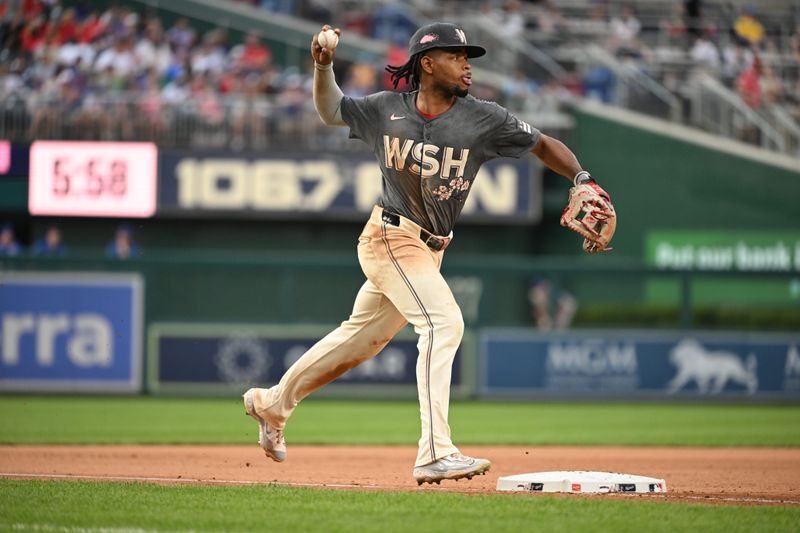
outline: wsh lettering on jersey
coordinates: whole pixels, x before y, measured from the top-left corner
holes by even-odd
[[[447,146],[443,149],[435,144],[415,141],[411,139],[402,139],[383,135],[384,144],[385,166],[388,169],[404,170],[410,153],[414,162],[409,167],[409,171],[422,177],[427,178],[438,177],[442,179],[460,178],[464,176],[470,150],[466,148],[461,148],[457,156],[455,148]],[[442,151],[441,162],[437,156]]]

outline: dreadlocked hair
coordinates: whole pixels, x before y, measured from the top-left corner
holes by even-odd
[[[385,70],[391,74],[391,80],[395,89],[397,89],[399,82],[403,80],[410,85],[410,91],[418,90],[420,83],[420,60],[421,54],[418,53],[410,57],[408,61],[404,64],[399,66],[387,65]]]

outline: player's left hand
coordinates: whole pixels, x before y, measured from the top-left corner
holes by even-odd
[[[568,203],[561,216],[560,224],[584,237],[583,248],[586,253],[597,253],[612,250],[608,246],[614,234],[616,227],[616,213],[609,194],[593,181],[573,186],[570,190]]]
[[[322,65],[326,65],[331,63],[335,54],[335,49],[331,50],[323,47],[318,43],[318,34],[313,35],[311,45],[311,55],[316,63]],[[329,24],[325,24],[321,31],[332,29],[341,38],[341,30],[338,28],[333,29]]]

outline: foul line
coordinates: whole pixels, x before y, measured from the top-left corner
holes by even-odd
[[[191,484],[248,485],[283,486],[305,488],[329,488],[401,491],[410,491],[415,489],[395,486],[370,484],[286,482],[276,481],[226,480],[191,478],[179,478],[152,476],[107,476],[72,474],[0,473],[0,478],[72,479],[76,480],[109,481],[161,482]],[[613,493],[604,494],[598,493],[586,493],[581,496],[618,496],[632,498],[672,500],[673,497],[680,500],[696,500],[702,502],[750,503],[755,504],[775,504],[800,506],[800,501],[764,498],[685,495],[676,493],[658,494],[643,493],[637,494]],[[474,493],[493,494],[493,492],[483,489],[463,487],[455,487],[447,488],[431,486],[426,489],[438,492]],[[547,495],[564,496],[580,496],[576,493],[551,493]],[[521,491],[512,491],[503,493],[510,495],[520,495]],[[504,494],[499,490],[496,494]]]
[[[174,532],[138,528],[96,527],[68,526],[62,526],[50,524],[28,524],[24,523],[6,524],[0,523],[0,528],[16,531],[36,531],[47,532],[70,533],[194,533],[195,530],[177,530]]]
[[[386,490],[398,488],[392,486],[351,484],[339,483],[310,483],[288,482],[271,482],[240,480],[226,480],[191,478],[181,478],[150,476],[108,476],[73,474],[47,474],[25,473],[8,473],[0,472],[0,477],[17,478],[64,479],[119,481],[166,482],[191,484],[194,483],[200,484],[245,485],[275,485],[301,487],[311,487],[352,488]]]
[[[676,497],[681,499],[717,502],[746,503],[772,504],[795,505],[800,505],[800,501],[762,498],[740,497],[703,496],[693,495],[681,495]],[[669,496],[662,494],[658,495],[650,494],[645,496],[668,500]]]

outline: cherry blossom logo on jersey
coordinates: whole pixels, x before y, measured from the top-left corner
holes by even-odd
[[[445,201],[449,200],[453,197],[458,198],[470,188],[470,181],[461,177],[449,181],[447,185],[442,185],[435,187],[431,190],[432,195],[440,201]]]
[[[440,37],[436,34],[426,34],[421,38],[419,42],[420,44],[424,44],[437,41]]]

